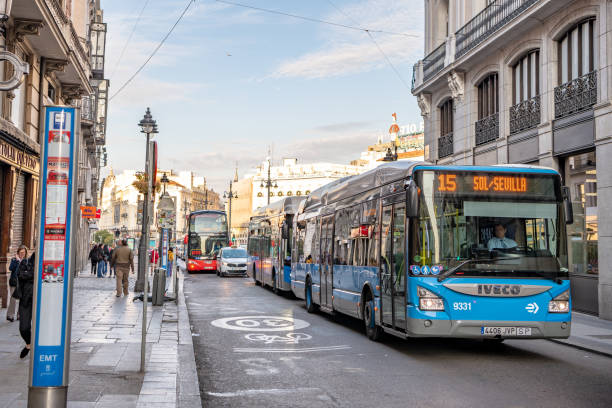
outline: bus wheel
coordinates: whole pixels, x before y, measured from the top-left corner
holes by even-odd
[[[372,297],[371,293],[368,293],[363,303],[363,318],[366,334],[370,340],[377,341],[381,338],[383,331],[381,327],[376,325],[375,316],[375,303]]]
[[[306,285],[305,294],[305,300],[306,308],[307,312],[312,313],[316,312],[316,306],[313,301],[312,296],[312,285],[310,280],[308,280]]]

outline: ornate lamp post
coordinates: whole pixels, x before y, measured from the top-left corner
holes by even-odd
[[[233,191],[232,186],[233,188],[233,183],[231,180],[229,186],[229,190],[228,192],[224,192],[223,198],[225,199],[229,199],[229,205],[228,228],[230,235],[230,241],[232,241],[231,230],[231,223],[232,205],[232,201],[233,199],[237,199],[238,197],[237,193]]]
[[[267,187],[267,204],[270,204],[271,191],[271,188],[278,188],[278,186],[276,180],[272,180],[271,177],[271,161],[269,155],[266,160],[267,160],[268,165],[267,172],[267,178],[263,180],[262,181],[260,185],[261,188]],[[230,209],[231,207],[231,200],[230,202]]]
[[[148,107],[142,120],[138,124],[141,128],[141,133],[146,133],[146,164],[145,166],[147,178],[147,193],[145,194],[143,206],[143,218],[142,233],[139,251],[139,266],[137,282],[135,284],[135,292],[142,287],[143,293],[143,306],[142,327],[141,352],[140,371],[144,373],[145,365],[146,343],[147,311],[148,297],[148,279],[147,275],[149,258],[147,252],[149,240],[150,228],[149,200],[152,196],[152,190],[153,168],[150,158],[150,139],[152,134],[158,133],[156,122],[152,116]]]

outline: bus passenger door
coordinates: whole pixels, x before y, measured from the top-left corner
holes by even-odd
[[[406,330],[406,282],[405,231],[406,212],[404,203],[394,205],[393,211],[392,246],[392,257],[391,261],[392,267],[392,280],[393,312],[394,328]]]
[[[321,247],[320,251],[321,255],[320,272],[321,294],[321,306],[331,308],[332,306],[332,292],[333,288],[332,283],[332,239],[333,217],[329,217],[323,218],[321,222]]]
[[[381,229],[380,275],[379,273],[381,300],[382,323],[392,327],[393,323],[392,280],[392,268],[393,250],[392,246],[393,238],[391,233],[392,223],[392,205],[383,207]]]

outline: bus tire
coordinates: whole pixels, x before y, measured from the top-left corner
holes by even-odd
[[[382,328],[376,324],[375,317],[375,303],[372,294],[368,291],[362,299],[362,313],[365,330],[367,336],[370,340],[374,341],[378,341],[381,339],[383,332]]]
[[[306,309],[308,313],[314,313],[317,309],[317,308],[316,304],[314,304],[312,296],[312,285],[310,279],[308,279],[306,284],[305,293],[305,301]]]

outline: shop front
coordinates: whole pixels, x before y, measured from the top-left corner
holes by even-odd
[[[25,245],[30,249],[35,246],[34,237],[34,226],[38,191],[39,161],[38,153],[29,146],[16,139],[7,133],[0,131],[0,290],[1,306],[5,308],[8,300],[7,291],[7,279],[8,263],[20,245]]]

